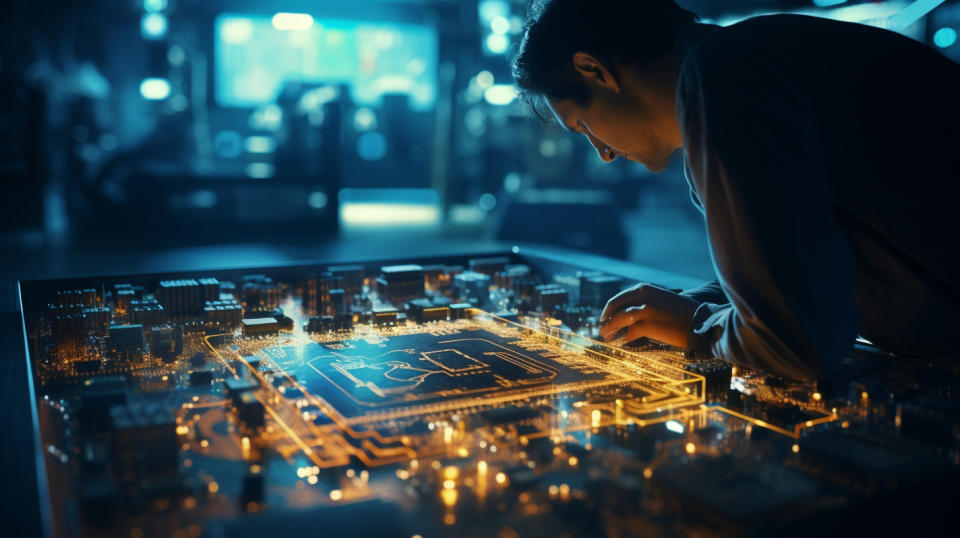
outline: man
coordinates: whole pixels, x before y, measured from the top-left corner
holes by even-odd
[[[602,314],[602,337],[622,342],[648,337],[796,379],[814,379],[829,372],[849,353],[858,334],[889,350],[930,357],[946,355],[960,345],[960,226],[954,216],[960,186],[960,67],[921,44],[895,33],[861,25],[790,15],[758,17],[725,28],[696,23],[694,15],[668,0],[550,0],[533,5],[512,69],[522,96],[543,117],[552,117],[568,130],[585,135],[606,162],[622,157],[641,162],[654,172],[664,170],[674,152],[682,148],[693,201],[704,213],[717,282],[680,294],[642,283],[612,298]]]

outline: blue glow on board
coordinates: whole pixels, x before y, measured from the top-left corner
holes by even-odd
[[[298,80],[305,83],[347,84],[354,101],[361,105],[378,105],[386,92],[408,94],[413,110],[430,110],[436,100],[437,40],[436,30],[430,26],[404,23],[317,19],[307,26],[305,14],[302,21],[287,13],[278,21],[276,16],[253,16],[224,14],[217,17],[215,23],[215,99],[219,105],[229,107],[253,107],[274,102],[286,81]]]

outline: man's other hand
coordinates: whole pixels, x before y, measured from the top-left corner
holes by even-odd
[[[645,337],[678,347],[687,347],[687,336],[690,324],[699,304],[695,301],[677,293],[657,286],[641,283],[625,290],[615,296],[608,301],[601,315],[600,337],[606,342],[617,344],[628,343],[642,337]]]

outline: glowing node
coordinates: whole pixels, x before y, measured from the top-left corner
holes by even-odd
[[[599,427],[602,414],[599,409],[594,409],[591,413],[591,422],[593,428]]]
[[[457,491],[453,489],[443,489],[440,494],[443,502],[445,506],[451,507],[455,505],[458,497]]]
[[[670,431],[675,433],[682,434],[685,429],[683,425],[679,422],[674,420],[670,420],[665,423],[666,428]]]

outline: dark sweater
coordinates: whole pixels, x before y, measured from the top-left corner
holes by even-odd
[[[832,369],[851,348],[857,333],[888,350],[922,355],[943,355],[960,348],[960,218],[955,212],[960,193],[960,67],[931,49],[896,33],[865,26],[801,16],[780,15],[755,18],[724,28],[696,23],[685,29],[678,43],[678,113],[683,131],[687,171],[694,201],[703,210],[719,285],[695,295],[704,302],[690,327],[690,346],[748,366],[771,370],[792,378],[813,378]]]

